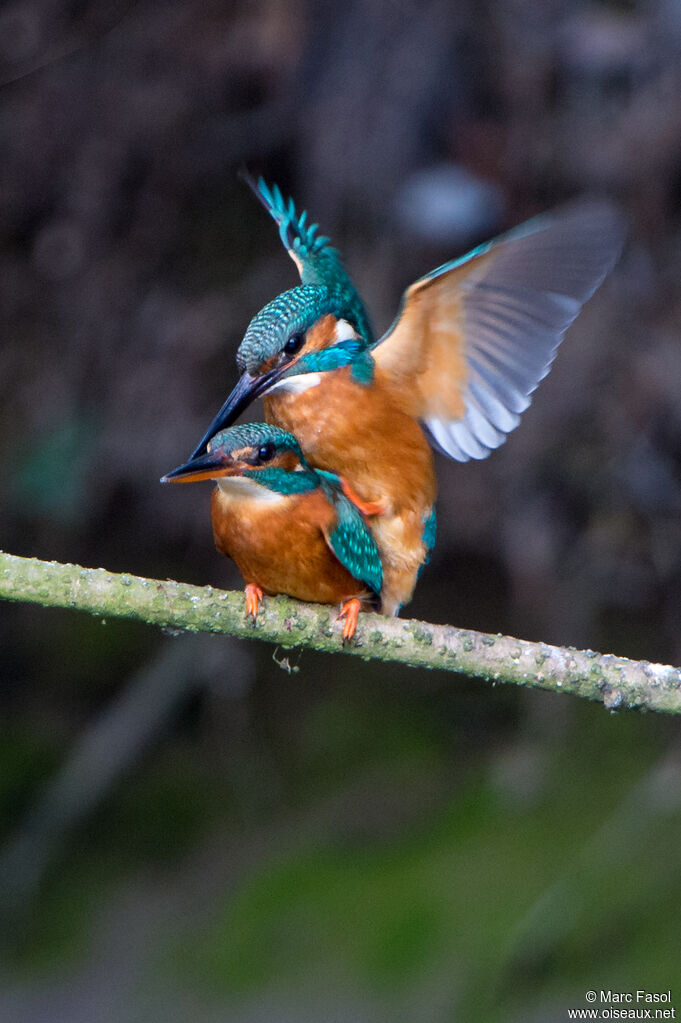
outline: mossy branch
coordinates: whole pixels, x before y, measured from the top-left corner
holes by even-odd
[[[681,671],[674,667],[528,641],[417,621],[387,618],[373,614],[361,615],[354,641],[342,646],[336,608],[307,604],[283,597],[265,599],[256,623],[245,616],[243,594],[190,585],[14,556],[0,552],[0,598],[87,611],[93,614],[137,619],[147,623],[194,632],[211,632],[269,641],[285,648],[300,647],[425,668],[452,671],[494,682],[536,687],[579,696],[603,703],[608,709],[643,708],[668,713],[681,713]]]

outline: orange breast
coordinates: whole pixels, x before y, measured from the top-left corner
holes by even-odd
[[[361,499],[368,501],[384,501],[385,513],[371,518],[370,524],[381,553],[384,573],[383,608],[389,614],[411,598],[419,568],[426,556],[423,540],[423,524],[435,500],[436,488],[432,451],[419,424],[400,407],[399,396],[392,393],[390,379],[378,370],[373,385],[366,387],[353,380],[349,366],[339,370],[323,373],[320,384],[298,394],[279,390],[264,398],[266,419],[295,434],[311,465],[342,474]]]
[[[335,512],[320,490],[270,501],[236,500],[216,486],[212,494],[211,513],[216,549],[234,560],[246,583],[254,583],[270,594],[284,593],[302,600],[324,603],[338,603],[353,596],[368,597],[369,591],[345,569],[329,548],[324,538],[324,530],[332,529],[335,523]]]

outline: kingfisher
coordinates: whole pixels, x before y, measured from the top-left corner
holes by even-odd
[[[216,548],[233,559],[245,581],[246,612],[256,618],[263,595],[283,593],[305,601],[341,604],[340,617],[344,619],[343,641],[353,638],[360,610],[377,608],[383,581],[381,560],[375,541],[355,503],[346,496],[341,480],[333,473],[310,468],[294,436],[273,425],[262,423],[243,425],[220,431],[209,440],[206,451],[165,475],[160,482],[190,482],[214,479],[217,484],[212,493],[211,516]]]
[[[240,378],[187,463],[202,459],[210,438],[234,421],[256,397],[263,397],[266,421],[294,434],[310,467],[335,474],[344,493],[367,518],[382,561],[381,610],[394,615],[409,599],[434,542],[436,485],[433,448],[460,462],[488,457],[518,424],[537,386],[549,371],[565,331],[617,261],[624,239],[623,216],[605,200],[580,200],[532,220],[421,277],[406,289],[392,326],[376,340],[365,307],[336,250],[275,186],[271,188],[261,179],[248,184],[279,227],[279,235],[300,276],[300,284],[272,299],[251,321],[236,355]]]

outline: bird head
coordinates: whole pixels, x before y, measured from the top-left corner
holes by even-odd
[[[369,342],[344,315],[346,306],[344,296],[326,287],[301,285],[283,293],[265,306],[252,320],[237,352],[237,364],[242,376],[193,452],[190,460],[202,455],[208,442],[217,432],[230,425],[255,398],[282,389],[301,391],[319,383],[321,374],[352,364],[360,382],[370,382],[373,369],[373,361],[369,352]]]
[[[242,477],[281,493],[291,493],[312,489],[318,485],[314,472],[310,469],[294,436],[272,425],[261,423],[251,423],[220,431],[210,439],[205,453],[190,460],[162,477],[161,482],[179,483]]]

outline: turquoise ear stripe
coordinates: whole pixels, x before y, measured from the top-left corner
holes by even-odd
[[[291,369],[291,375],[297,375],[308,372],[324,372],[334,370],[347,365],[352,365],[352,376],[359,383],[365,385],[371,384],[374,375],[375,363],[362,341],[347,340],[333,345],[329,348],[309,353],[301,358]]]
[[[243,471],[243,476],[251,479],[263,487],[281,495],[292,496],[313,491],[321,484],[314,470],[304,471],[290,471],[282,468],[274,467],[269,469],[263,468]]]

